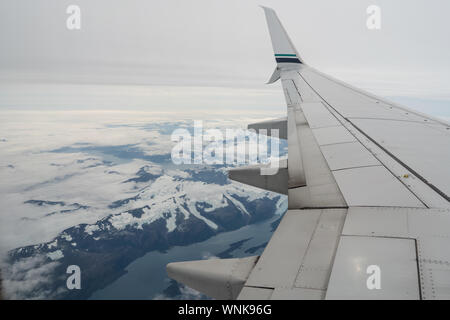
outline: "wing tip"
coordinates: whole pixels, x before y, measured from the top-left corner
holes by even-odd
[[[259,7],[260,7],[264,10],[274,11],[275,10],[271,8],[263,5],[259,5]]]
[[[264,10],[271,40],[276,62],[278,66],[285,66],[289,68],[293,65],[297,64],[303,64],[303,61],[300,56],[297,50],[291,40],[287,32],[283,26],[275,10],[271,8],[265,6],[259,5]]]

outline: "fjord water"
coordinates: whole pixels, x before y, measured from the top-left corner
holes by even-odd
[[[146,299],[171,298],[162,293],[169,286],[170,282],[165,270],[165,266],[170,262],[202,259],[211,258],[218,256],[229,257],[242,257],[262,254],[264,247],[261,245],[269,241],[273,231],[273,223],[277,221],[280,217],[287,209],[287,201],[283,201],[277,211],[277,214],[272,218],[255,224],[249,225],[233,231],[221,233],[202,242],[186,246],[177,246],[170,249],[166,252],[161,252],[153,251],[134,261],[126,268],[127,273],[106,287],[95,292],[89,299]],[[237,241],[243,245],[236,245]],[[251,250],[253,247],[255,251]]]

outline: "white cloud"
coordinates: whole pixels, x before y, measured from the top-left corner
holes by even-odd
[[[5,295],[10,299],[50,299],[57,291],[46,289],[46,285],[51,283],[50,277],[59,263],[55,261],[47,264],[45,256],[35,256],[33,257],[23,259],[11,265],[6,265],[2,267],[3,286],[5,291]]]
[[[158,217],[171,208],[178,206],[169,198],[185,194],[189,203],[207,201],[215,208],[223,207],[226,203],[222,196],[223,188],[192,181],[180,181],[188,177],[187,173],[173,165],[163,172],[161,166],[142,159],[126,159],[112,158],[113,164],[102,163],[109,155],[81,149],[87,146],[95,147],[133,145],[145,155],[168,154],[173,146],[169,135],[161,135],[158,124],[163,123],[179,123],[192,127],[193,120],[181,120],[177,117],[137,112],[35,112],[13,112],[0,112],[0,135],[8,138],[0,144],[0,176],[0,207],[0,254],[17,247],[49,241],[65,229],[81,223],[91,224],[86,231],[92,233],[95,222],[111,214],[117,214],[126,210],[151,205],[151,210],[139,219],[122,216],[115,217],[117,225],[125,225],[126,221],[140,225]],[[230,116],[218,118],[210,115],[210,121],[204,122],[204,127],[216,127],[220,128],[242,126],[246,123],[256,121],[251,115]],[[143,167],[149,174],[165,174],[151,184],[127,183],[122,182],[136,177],[136,173]],[[231,187],[235,193],[252,198],[259,197],[261,190],[245,188],[236,184]],[[138,192],[140,197],[117,209],[108,207],[114,201],[134,197]],[[31,199],[58,202],[58,204],[25,204]],[[203,217],[191,206],[192,212],[212,227],[218,227],[211,221]],[[48,152],[52,150],[66,147],[81,148],[72,152]],[[168,230],[174,230],[176,216],[167,219]]]

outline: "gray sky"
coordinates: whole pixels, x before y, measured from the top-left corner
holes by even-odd
[[[275,65],[263,12],[257,5],[262,4],[275,9],[304,60],[316,68],[353,84],[383,95],[412,95],[442,99],[450,99],[450,61],[449,22],[450,1],[446,0],[313,0],[259,0],[69,0],[2,0],[0,4],[0,82],[9,84],[19,80],[105,84],[149,84],[157,86],[184,86],[245,87],[266,90],[278,90],[276,86],[268,89],[262,85],[270,75]],[[72,3],[80,6],[82,19],[81,30],[69,31],[66,27],[66,7]],[[366,26],[366,8],[373,3],[381,7],[381,30],[368,30]]]

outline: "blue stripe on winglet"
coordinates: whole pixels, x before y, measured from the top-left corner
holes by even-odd
[[[296,63],[301,64],[301,61],[297,58],[276,58],[276,62],[279,63]]]

